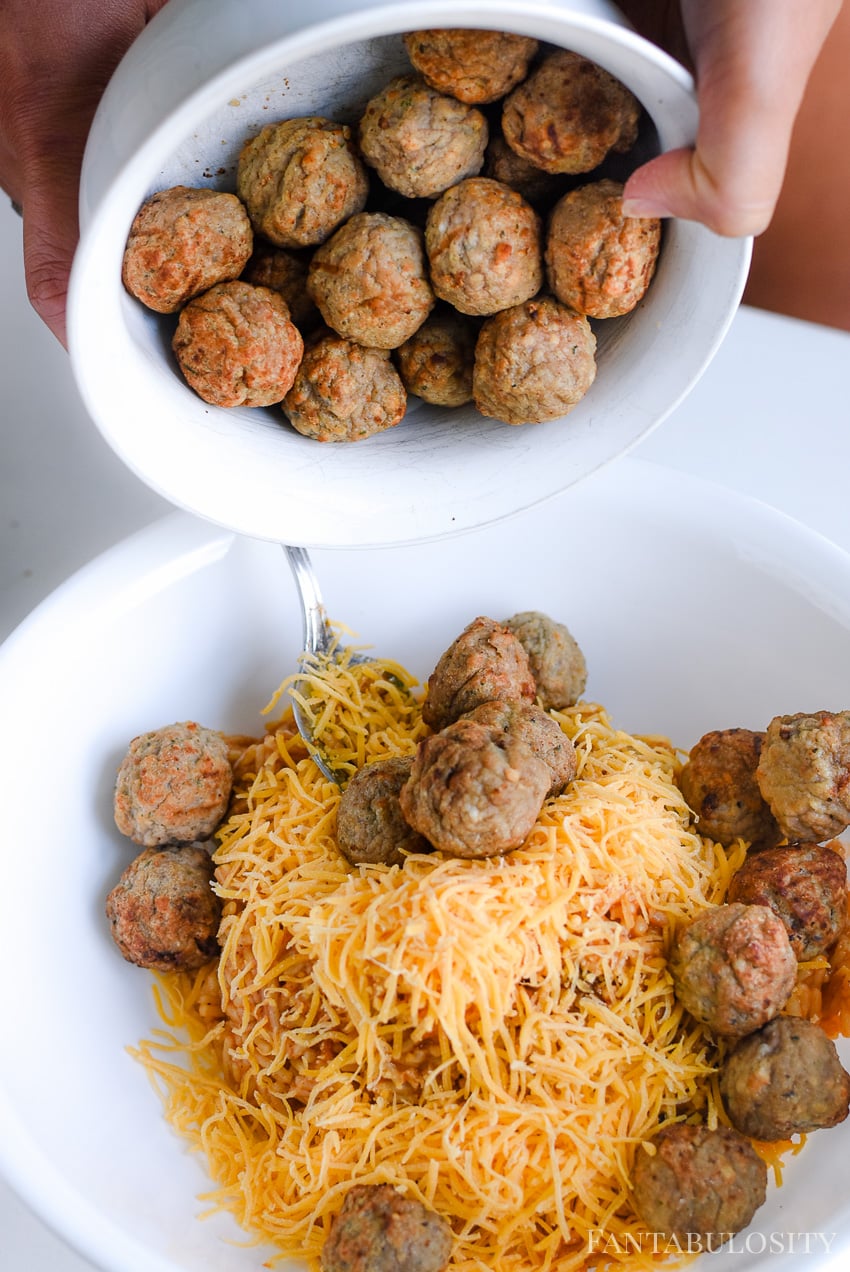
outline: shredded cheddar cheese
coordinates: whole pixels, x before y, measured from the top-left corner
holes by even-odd
[[[239,790],[216,855],[217,888],[224,902],[220,963],[199,973],[160,976],[161,1011],[171,1030],[139,1045],[138,1053],[162,1090],[170,1122],[204,1152],[215,1184],[209,1204],[232,1211],[246,1231],[315,1267],[331,1222],[352,1183],[392,1183],[449,1219],[455,1234],[452,1272],[563,1272],[610,1263],[645,1269],[659,1262],[629,1204],[633,1157],[663,1118],[719,1120],[715,1044],[675,1001],[665,959],[676,926],[721,900],[745,848],[725,849],[695,834],[674,779],[678,760],[669,743],[617,732],[601,707],[583,703],[554,716],[577,747],[578,773],[563,795],[548,800],[524,847],[501,858],[473,860],[421,854],[398,866],[349,866],[334,843],[338,788],[322,778],[288,717],[262,742],[243,750],[237,768]],[[405,672],[353,668],[317,677],[309,695],[322,695],[322,745],[354,767],[380,755],[411,753],[425,730]]]

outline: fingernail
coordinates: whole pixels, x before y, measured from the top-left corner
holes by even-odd
[[[622,199],[622,211],[624,216],[634,218],[660,218],[672,216],[670,209],[660,201],[647,198],[631,197]]]

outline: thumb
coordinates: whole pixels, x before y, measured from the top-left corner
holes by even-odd
[[[710,5],[694,0],[684,0],[683,11],[695,61],[700,119],[695,148],[667,152],[637,170],[625,185],[623,210],[630,215],[671,215],[700,221],[724,235],[758,234],[769,224],[782,185],[793,126],[810,72],[840,6],[840,0],[811,0],[804,6],[796,0],[721,0]]]

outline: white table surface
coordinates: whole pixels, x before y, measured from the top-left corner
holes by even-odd
[[[3,387],[0,441],[0,641],[68,574],[114,543],[168,511],[170,507],[132,476],[108,449],[80,403],[64,351],[31,311],[25,295],[21,257],[21,222],[7,206],[0,206],[0,381]],[[688,400],[636,450],[640,457],[704,476],[772,504],[850,550],[850,505],[846,493],[850,461],[850,334],[742,308],[719,354]],[[93,1272],[92,1266],[73,1252],[28,1211],[0,1179],[0,1269],[13,1272]]]

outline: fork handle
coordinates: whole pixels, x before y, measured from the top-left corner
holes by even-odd
[[[328,652],[330,636],[327,617],[317,578],[313,570],[308,552],[302,547],[284,544],[283,548],[288,560],[297,588],[302,616],[302,627],[304,652],[321,654]]]

